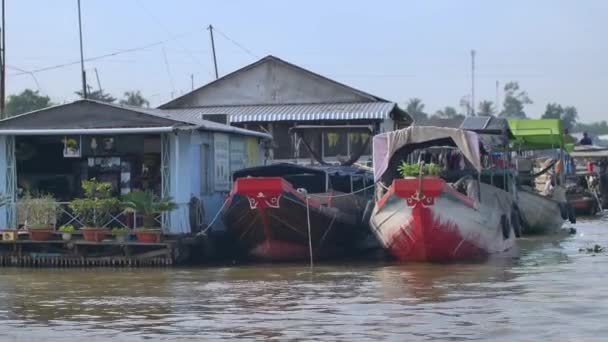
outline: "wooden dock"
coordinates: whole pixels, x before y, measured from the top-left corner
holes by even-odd
[[[165,267],[174,265],[179,258],[180,250],[180,241],[175,239],[154,243],[145,243],[134,241],[124,241],[106,240],[99,242],[94,242],[78,239],[66,241],[62,240],[37,241],[31,240],[17,239],[12,241],[8,240],[0,240],[0,266],[37,267]]]

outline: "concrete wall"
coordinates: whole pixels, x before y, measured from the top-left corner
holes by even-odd
[[[374,101],[371,97],[362,95],[348,88],[301,70],[289,66],[275,60],[268,60],[249,69],[244,70],[232,76],[198,90],[171,104],[172,108],[200,106],[227,105],[280,104],[339,102],[351,102]]]

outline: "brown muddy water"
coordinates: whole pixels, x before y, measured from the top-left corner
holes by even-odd
[[[385,264],[343,263],[317,266],[312,274],[306,265],[259,265],[158,270],[154,269],[118,270],[104,269],[0,269],[0,341],[128,341],[151,340],[179,341],[186,340],[345,340],[349,341],[474,340],[608,341],[608,253],[586,253],[578,250],[596,245],[608,246],[608,216],[600,220],[578,222],[578,233],[572,236],[527,238],[520,240],[520,258],[497,258],[483,263],[439,265],[433,264]]]

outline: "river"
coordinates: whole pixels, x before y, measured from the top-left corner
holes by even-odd
[[[317,265],[312,273],[306,265],[263,265],[162,269],[0,269],[0,341],[74,341],[207,340],[304,340],[401,341],[437,339],[446,340],[543,340],[602,341],[608,339],[608,253],[593,253],[579,250],[596,245],[608,246],[608,216],[601,219],[576,223],[577,234],[569,236],[524,238],[519,241],[520,258],[495,258],[482,263],[441,265],[429,264],[346,263]]]

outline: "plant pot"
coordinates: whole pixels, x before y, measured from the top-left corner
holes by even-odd
[[[29,235],[30,239],[36,241],[45,241],[50,240],[53,235],[53,231],[52,227],[41,227],[37,228],[27,228]]]
[[[159,229],[136,229],[134,230],[137,240],[137,241],[141,242],[150,243],[157,243],[161,241],[162,237],[162,231]]]
[[[127,239],[127,235],[125,234],[123,235],[116,235],[115,238],[117,242],[119,242],[124,243]]]
[[[13,229],[8,229],[4,230],[1,230],[1,240],[4,241],[14,241],[18,239],[18,231]]]
[[[65,241],[70,241],[72,237],[72,233],[64,233],[66,232],[62,233],[62,239]]]
[[[108,229],[104,228],[94,228],[84,227],[80,229],[83,234],[84,240],[88,241],[99,242],[105,239],[105,238],[108,233]]]

